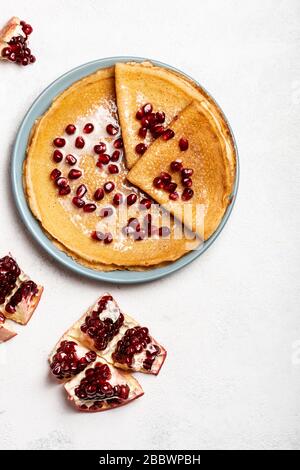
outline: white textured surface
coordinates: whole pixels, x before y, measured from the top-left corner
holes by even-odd
[[[92,448],[101,449],[123,448],[300,448],[300,366],[299,289],[299,203],[300,85],[299,35],[300,5],[298,0],[214,1],[152,1],[150,8],[140,1],[57,0],[53,1],[17,0],[1,4],[1,22],[15,14],[31,22],[35,30],[30,42],[39,60],[34,66],[22,69],[0,63],[1,143],[0,173],[1,223],[0,240],[1,254],[11,250],[25,270],[46,287],[39,307],[30,324],[9,344],[0,346],[0,448]],[[168,349],[169,355],[159,377],[138,376],[145,390],[145,396],[128,406],[115,411],[91,415],[77,413],[65,403],[63,389],[48,379],[47,355],[59,337],[108,286],[79,278],[52,261],[29,237],[15,211],[10,191],[8,173],[10,153],[16,131],[25,112],[35,97],[52,81],[67,70],[93,59],[115,55],[149,56],[176,66],[198,79],[221,104],[235,132],[241,159],[241,180],[238,200],[229,223],[213,247],[190,266],[166,279],[146,285],[126,287],[116,286],[109,287],[123,308],[152,329],[154,334]]]

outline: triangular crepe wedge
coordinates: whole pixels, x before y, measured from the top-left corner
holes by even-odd
[[[211,236],[218,226],[230,201],[230,196],[233,189],[235,173],[235,155],[233,150],[230,160],[216,131],[216,126],[213,120],[209,120],[198,103],[194,102],[189,105],[175,118],[170,127],[175,133],[175,137],[165,142],[162,137],[158,138],[149,148],[127,175],[129,181],[143,190],[192,230],[205,240]],[[183,168],[193,170],[191,178],[192,182],[193,197],[187,201],[183,200],[182,195],[185,188],[182,183],[182,172],[171,170],[171,163],[176,160],[180,160]],[[159,176],[162,171],[170,174],[173,182],[178,186],[173,190],[178,194],[178,200],[169,200],[170,193],[165,189],[157,189],[153,183],[154,179]],[[188,150],[182,151],[179,146],[179,141],[183,138],[188,141]],[[230,147],[231,137],[228,133],[228,143]]]
[[[222,140],[223,129],[226,129],[226,133],[230,133],[222,113],[216,104],[206,92],[198,85],[186,76],[172,70],[156,66],[149,62],[139,63],[131,62],[133,63],[117,63],[115,67],[115,82],[118,110],[126,154],[127,167],[130,168],[138,161],[140,157],[136,150],[136,146],[140,143],[145,143],[148,147],[154,139],[150,132],[143,138],[138,135],[141,125],[141,121],[136,118],[136,113],[141,107],[147,103],[151,104],[154,112],[165,112],[165,119],[163,126],[167,128],[169,124],[178,113],[194,100],[201,104],[204,113],[214,119],[217,123],[216,130]],[[234,143],[230,142],[228,151],[231,151]]]

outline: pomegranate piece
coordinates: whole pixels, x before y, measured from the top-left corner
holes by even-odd
[[[119,173],[119,169],[117,165],[113,164],[109,164],[111,165],[108,165],[108,169],[109,173],[114,174],[115,174]]]
[[[78,136],[75,141],[75,147],[79,149],[80,149],[84,148],[85,144],[85,142],[83,138],[84,137]]]
[[[69,179],[73,180],[76,179],[80,178],[82,176],[82,172],[80,170],[76,169],[71,169],[68,174]]]
[[[13,337],[17,335],[17,333],[7,327],[7,324],[5,316],[1,313],[0,314],[0,344],[3,342],[7,341]]]
[[[95,361],[97,357],[96,353],[85,348],[79,344],[72,338],[65,335],[61,339],[57,344],[49,357],[50,369],[55,378],[61,381],[65,381],[70,379],[84,370],[89,365]]]
[[[172,171],[177,172],[181,171],[183,167],[182,161],[180,160],[176,160],[171,162],[170,167]]]
[[[80,198],[81,198],[87,193],[87,189],[85,185],[84,184],[80,184],[82,185],[79,185],[76,191],[76,196]]]
[[[65,139],[61,137],[58,137],[53,140],[53,145],[56,147],[60,148],[64,147],[66,143]]]
[[[99,201],[103,199],[105,194],[103,189],[102,188],[98,188],[95,192],[94,195],[94,199],[97,201]]]
[[[100,164],[105,164],[105,165],[109,163],[110,159],[110,156],[107,154],[100,154],[98,158],[98,162],[102,163]]]
[[[157,375],[166,357],[166,352],[164,348],[154,340],[147,328],[143,328],[133,319],[121,311],[117,303],[110,294],[105,293],[73,326],[67,333],[67,334],[86,347],[95,351],[108,362],[118,367]],[[136,221],[135,226],[135,233],[138,223],[137,219],[131,219]],[[132,349],[126,349],[135,345],[140,345]],[[140,229],[141,234],[145,234],[144,230]],[[131,336],[135,338],[133,341],[130,340]]]
[[[64,385],[66,391],[68,395],[68,399],[81,411],[92,412],[99,412],[125,405],[137,398],[143,395],[143,391],[137,380],[132,376],[123,372],[118,370],[109,364],[102,358],[98,358],[96,361],[75,377]]]
[[[75,165],[77,162],[77,158],[71,154],[68,154],[65,158],[67,164],[69,164],[71,166]]]
[[[96,154],[100,154],[105,153],[106,149],[106,144],[104,142],[100,142],[100,143],[94,146],[94,150]]]
[[[120,152],[119,150],[115,150],[112,154],[110,158],[110,161],[115,162],[117,162],[118,161],[120,156]]]
[[[113,198],[113,203],[116,207],[117,206],[121,205],[124,201],[124,197],[122,193],[116,193]]]
[[[68,124],[66,128],[65,127],[65,131],[68,135],[72,135],[74,134],[76,130],[76,126],[72,124]]]
[[[114,148],[119,149],[123,148],[123,140],[120,136],[120,138],[116,139],[113,144],[114,146]]]
[[[76,196],[74,198],[73,196],[72,202],[76,207],[81,208],[85,206],[85,201],[82,199]]]
[[[130,206],[136,203],[137,199],[137,195],[134,193],[132,193],[128,195],[126,199],[127,205]]]
[[[88,134],[92,133],[94,129],[94,125],[92,123],[88,123],[84,126],[83,131],[84,133]]]
[[[146,144],[140,143],[136,145],[135,150],[138,155],[142,155],[146,152],[147,148]]]
[[[117,128],[119,127],[117,127],[112,124],[108,124],[106,127],[106,130],[108,134],[113,136],[117,134],[119,129]]]
[[[115,186],[115,184],[111,181],[107,181],[109,182],[106,182],[103,186],[105,192],[108,193],[112,192],[114,190]]]
[[[88,203],[83,206],[83,211],[89,213],[94,212],[96,209],[97,208],[95,204],[91,203]]]
[[[61,162],[63,158],[63,156],[62,152],[57,149],[53,152],[53,161],[57,163]]]
[[[163,140],[167,141],[174,137],[175,135],[174,131],[171,129],[166,129],[163,134],[162,136]]]
[[[16,17],[12,17],[0,31],[0,59],[7,60],[25,66],[36,61],[35,56],[31,52],[28,42],[28,36],[32,33],[33,29],[31,25],[23,21]]]
[[[191,199],[193,197],[194,193],[194,191],[190,188],[185,188],[181,196],[181,197],[183,201],[187,201]]]
[[[181,139],[180,137],[179,143],[179,147],[181,151],[186,151],[188,149],[189,145],[188,139],[187,139],[183,137]]]
[[[0,312],[6,317],[19,323],[26,324],[31,317],[39,301],[44,288],[36,284],[21,270],[14,259],[10,255],[0,259]]]

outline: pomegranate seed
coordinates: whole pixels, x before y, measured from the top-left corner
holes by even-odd
[[[82,184],[77,188],[76,193],[76,195],[80,198],[81,198],[86,194],[87,190],[86,186],[83,184]]]
[[[167,184],[171,182],[171,175],[169,173],[165,172],[161,172],[160,174],[160,178],[161,178],[164,184]]]
[[[148,129],[150,128],[150,124],[149,120],[147,116],[144,116],[141,121],[141,127]]]
[[[36,61],[36,57],[34,55],[30,55],[30,63],[35,63]]]
[[[159,177],[155,177],[157,178],[154,178],[153,183],[154,187],[156,187],[158,189],[162,189],[164,186],[163,180]]]
[[[192,169],[188,169],[186,168],[181,170],[181,174],[182,178],[189,177],[193,175],[193,171]]]
[[[139,231],[133,233],[133,236],[135,241],[139,241],[143,240],[146,236],[146,231],[144,229],[140,229]]]
[[[102,208],[99,212],[99,215],[102,217],[110,217],[113,213],[113,209],[110,207],[106,207]]]
[[[57,163],[61,162],[63,158],[63,156],[62,152],[57,149],[53,152],[53,160]]]
[[[75,147],[79,149],[81,149],[85,146],[85,142],[83,138],[84,137],[78,136],[75,141]]]
[[[13,62],[15,62],[17,58],[16,54],[13,52],[12,51],[9,55],[9,60]]]
[[[120,152],[119,150],[115,150],[112,154],[110,158],[110,159],[112,162],[116,162],[118,161],[120,156]]]
[[[94,146],[94,150],[96,154],[100,154],[105,153],[106,149],[106,144],[104,142],[100,142],[100,143]]]
[[[106,130],[108,134],[114,136],[112,135],[116,135],[118,132],[118,128],[116,127],[112,124],[108,124],[106,127]]]
[[[111,233],[109,232],[105,234],[104,243],[104,244],[108,244],[112,243],[113,239],[113,237]]]
[[[114,174],[119,173],[119,169],[117,165],[113,164],[109,164],[111,165],[108,165],[108,169],[109,173]]]
[[[179,195],[176,191],[174,192],[173,192],[169,194],[169,199],[174,201],[178,199]]]
[[[61,188],[66,187],[68,186],[68,182],[67,178],[63,177],[60,177],[56,179],[55,182],[57,186],[57,187]]]
[[[152,201],[151,200],[147,198],[143,198],[140,202],[140,205],[142,209],[149,209],[151,207],[152,203]]]
[[[147,128],[145,127],[141,127],[138,132],[138,134],[141,138],[145,138],[147,134]]]
[[[158,123],[164,123],[165,121],[165,113],[163,112],[156,112],[156,119]]]
[[[22,29],[25,35],[28,36],[32,33],[33,29],[31,25],[29,24],[24,24],[22,27]]]
[[[134,204],[137,200],[137,195],[134,193],[132,193],[127,196],[127,205],[130,206]]]
[[[110,159],[109,155],[107,154],[101,154],[100,156],[99,154],[98,161],[99,162],[106,165],[107,164],[109,163]]]
[[[148,114],[152,112],[153,106],[152,108],[152,104],[148,103],[146,104],[142,107],[144,114]]]
[[[177,184],[175,182],[171,182],[167,184],[166,184],[164,189],[170,193],[176,192],[175,191],[177,187]]]
[[[103,199],[104,195],[104,190],[102,188],[98,188],[95,192],[94,195],[94,199],[97,201],[99,201]]]
[[[65,127],[65,131],[68,135],[72,135],[74,134],[76,130],[76,126],[72,124],[68,124],[66,128]]]
[[[88,123],[84,125],[83,132],[87,134],[88,134],[92,133],[94,129],[94,125],[92,123]]]
[[[28,58],[26,57],[25,56],[22,60],[22,62],[21,62],[23,66],[27,66],[29,62]]]
[[[53,169],[51,173],[50,172],[50,177],[52,180],[56,180],[61,174],[61,171],[57,169]]]
[[[102,232],[98,231],[94,231],[91,233],[91,237],[95,240],[99,241],[103,241],[105,237],[105,234]]]
[[[2,51],[2,57],[8,57],[10,54],[12,50],[11,47],[5,47]]]
[[[116,149],[120,149],[123,148],[123,140],[120,136],[120,138],[116,139],[113,144]]]
[[[175,172],[181,171],[183,167],[182,161],[180,160],[174,160],[176,161],[172,161],[170,165],[171,170]]]
[[[84,212],[89,212],[87,213],[94,212],[96,209],[96,205],[92,203],[87,203],[89,204],[85,204],[83,208]]]
[[[167,141],[174,137],[175,135],[174,131],[172,129],[168,129],[166,130],[165,130],[162,136],[163,140]]]
[[[97,160],[96,165],[99,169],[102,169],[103,167],[102,163],[99,161],[98,162]]]
[[[149,122],[150,128],[150,129],[157,124],[156,116],[155,113],[151,113],[147,115],[147,118]]]
[[[136,113],[136,118],[137,120],[141,120],[143,118],[144,114],[142,107],[141,109],[139,109]]]
[[[151,128],[151,132],[153,137],[156,138],[160,137],[164,132],[165,130],[163,126],[159,124],[155,125],[155,126]]]
[[[67,164],[69,164],[71,166],[76,164],[77,162],[77,161],[76,157],[72,156],[74,155],[68,154],[65,159]]]
[[[184,187],[188,187],[188,188],[192,186],[192,179],[187,177],[182,179],[182,184]]]
[[[113,182],[109,181],[110,182],[106,182],[103,187],[104,187],[104,191],[107,193],[109,193],[113,191],[115,187],[115,184]]]
[[[136,145],[135,149],[137,154],[142,155],[146,152],[147,148],[146,144],[140,143]]]
[[[180,137],[179,143],[179,147],[181,151],[186,151],[188,149],[189,145],[189,143],[187,139],[182,137],[181,139]]]
[[[116,193],[113,198],[113,204],[117,206],[121,205],[123,203],[124,199],[123,194],[119,193]]]
[[[75,206],[79,208],[81,208],[85,205],[85,201],[82,199],[78,197],[73,197],[72,201]]]
[[[68,176],[69,178],[73,180],[73,179],[77,179],[81,177],[82,176],[82,172],[80,170],[76,169],[73,169],[69,171]]]
[[[185,188],[183,192],[181,197],[183,201],[187,201],[191,199],[193,197],[194,193],[194,191],[190,188]]]
[[[59,148],[63,148],[66,143],[65,139],[60,137],[56,138],[53,141],[54,146],[58,147]]]
[[[165,226],[163,226],[159,228],[159,236],[164,237],[165,237],[169,236],[171,232],[169,227]]]
[[[69,194],[71,191],[71,189],[69,185],[68,185],[64,187],[60,187],[59,190],[59,195],[63,195],[62,196]]]

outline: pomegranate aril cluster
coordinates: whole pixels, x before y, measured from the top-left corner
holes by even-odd
[[[81,372],[91,363],[95,361],[97,356],[95,352],[91,351],[87,352],[83,357],[79,357],[76,350],[77,342],[64,340],[60,344],[60,345],[52,359],[50,366],[53,374],[59,379],[67,379]]]
[[[15,288],[17,279],[21,272],[19,267],[13,258],[9,256],[6,256],[0,259],[0,306],[5,302],[6,297],[8,297]]]
[[[23,66],[27,66],[27,65],[35,62],[36,60],[35,56],[31,52],[31,50],[28,46],[28,36],[32,33],[33,29],[30,25],[23,21],[19,24],[21,25],[24,35],[15,36],[9,41],[7,46],[2,50],[2,57]]]
[[[151,103],[145,103],[136,113],[136,119],[140,121],[141,126],[138,132],[139,137],[145,139],[149,130],[154,140],[161,136],[164,140],[168,140],[174,137],[175,133],[172,129],[167,129],[162,125],[165,121],[165,113],[160,111],[156,112],[153,112],[153,107]],[[147,149],[147,145],[143,143],[136,144],[135,150],[138,155],[143,155]]]
[[[118,318],[115,323],[111,318],[105,318],[102,320],[100,320],[100,315],[106,308],[108,302],[114,299],[110,296],[103,296],[100,300],[98,304],[98,308],[91,313],[92,314],[86,316],[84,322],[81,326],[81,331],[89,336],[93,340],[95,348],[101,351],[106,349],[107,345],[112,339],[115,336],[119,333],[120,328],[123,324],[124,320],[124,316],[121,312]]]
[[[79,386],[75,388],[75,394],[79,399],[88,401],[93,400],[109,400],[116,398],[126,400],[129,395],[130,389],[128,385],[117,385],[115,386],[111,385],[109,381],[112,376],[109,366],[98,361],[93,367],[86,370],[84,378],[80,382]],[[96,407],[102,407],[102,403],[95,402]]]
[[[122,339],[118,341],[115,351],[112,356],[115,361],[120,364],[125,364],[131,368],[135,355],[143,352],[151,342],[151,337],[150,339],[148,328],[136,326],[136,327],[128,329]],[[157,348],[153,348],[153,354],[151,351],[147,357],[144,361],[146,361],[146,369],[150,370],[155,358],[160,352],[160,348],[156,347]]]
[[[15,313],[17,305],[24,299],[26,299],[25,300],[30,298],[38,293],[38,288],[36,284],[32,281],[24,281],[12,296],[9,301],[6,305],[5,309],[8,314],[12,314]]]

